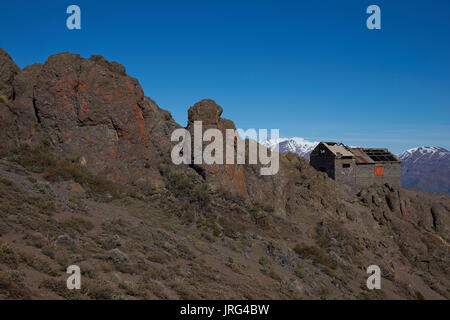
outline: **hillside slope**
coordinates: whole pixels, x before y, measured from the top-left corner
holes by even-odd
[[[411,190],[399,190],[386,186],[367,188],[356,196],[344,193],[335,182],[312,168],[305,159],[291,153],[280,156],[280,172],[273,176],[259,176],[260,165],[173,165],[170,159],[171,146],[170,133],[179,125],[151,99],[144,96],[138,81],[126,75],[124,67],[95,55],[87,60],[69,52],[52,56],[46,62],[20,70],[6,52],[0,52],[0,65],[2,73],[0,108],[0,122],[5,138],[0,141],[0,298],[69,299],[320,299],[448,299],[450,283],[448,265],[450,197]],[[194,121],[202,120],[208,128],[223,130],[234,127],[233,122],[221,117],[222,109],[212,100],[202,100],[188,110],[190,131]],[[73,264],[80,265],[83,277],[81,291],[70,291],[65,288],[66,268]],[[382,268],[382,291],[369,291],[365,286],[367,275],[365,269],[374,263]]]

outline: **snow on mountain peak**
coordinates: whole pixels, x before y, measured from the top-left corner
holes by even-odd
[[[432,158],[436,159],[440,159],[444,157],[448,157],[450,154],[450,152],[444,148],[440,147],[419,146],[415,148],[409,149],[403,152],[399,157],[401,161],[411,160],[415,161]]]
[[[285,137],[283,138],[273,139],[269,139],[259,142],[263,145],[272,150],[276,150],[281,153],[285,153],[292,152],[309,160],[309,156],[311,152],[319,143],[319,142],[307,140],[301,137],[293,137],[289,138]],[[444,148],[440,147],[420,146],[405,151],[399,155],[399,159],[404,162],[413,162],[433,160],[446,161],[450,158],[450,152]]]
[[[415,188],[430,192],[441,192],[450,194],[450,152],[444,148],[440,147],[435,147],[421,146],[407,150],[400,155],[402,171],[402,179],[403,187],[408,188]]]
[[[320,142],[310,141],[300,137],[291,137],[293,138],[288,138],[270,139],[259,142],[263,145],[272,150],[275,150],[278,146],[278,151],[281,153],[286,153],[291,152],[299,155],[309,159],[309,154]]]

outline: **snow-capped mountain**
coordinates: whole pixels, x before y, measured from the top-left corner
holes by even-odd
[[[402,162],[402,183],[404,188],[415,188],[430,192],[440,192],[450,194],[450,152],[444,148],[440,147],[428,147],[422,146],[416,148],[410,149],[403,152],[399,157]],[[303,138],[297,137],[288,138],[270,139],[262,141],[261,144],[274,151],[278,146],[278,152],[283,153],[292,152],[309,160],[309,156],[312,150],[316,147],[319,142],[309,141]]]
[[[410,149],[402,153],[399,157],[402,162],[402,179],[403,187],[408,188],[415,188],[431,192],[437,192],[450,193],[450,152],[444,148],[438,147],[428,147],[423,146],[411,149]]]
[[[270,139],[259,142],[263,145],[272,150],[275,150],[278,146],[278,152],[283,153],[281,154],[291,152],[303,157],[309,160],[309,155],[313,149],[317,146],[319,142],[309,141],[303,138],[297,137],[289,138]]]
[[[398,157],[403,161],[408,161],[417,162],[433,160],[450,160],[450,152],[444,148],[438,147],[430,147],[422,146],[407,150]]]

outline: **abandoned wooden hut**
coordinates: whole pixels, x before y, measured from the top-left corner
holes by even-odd
[[[401,187],[401,161],[394,155],[386,149],[370,148],[352,148],[336,142],[320,142],[310,155],[310,164],[317,170],[327,173],[328,176],[340,183],[359,188],[376,184],[388,184],[392,186]]]

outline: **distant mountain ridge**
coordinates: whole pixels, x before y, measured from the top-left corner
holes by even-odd
[[[270,139],[262,141],[261,144],[274,151],[278,146],[278,151],[283,154],[291,152],[303,157],[309,160],[309,156],[312,151],[320,142],[310,141],[300,137],[291,137],[293,138],[288,138]]]
[[[404,151],[404,152],[398,156],[402,160],[406,160],[411,159],[415,162],[427,159],[440,160],[448,160],[450,156],[450,152],[446,149],[441,147],[433,147],[421,146]]]
[[[435,192],[450,193],[450,152],[444,148],[438,147],[428,147],[422,146],[416,148],[410,149],[402,153],[399,157],[402,161],[402,180],[404,188],[416,188],[424,191]]]
[[[438,192],[450,194],[450,151],[441,147],[435,147],[421,146],[404,151],[398,156],[402,162],[402,183],[405,188],[415,188],[429,192]],[[273,150],[277,149],[281,154],[292,152],[309,160],[310,154],[319,142],[309,141],[300,137],[269,139],[260,143]]]

